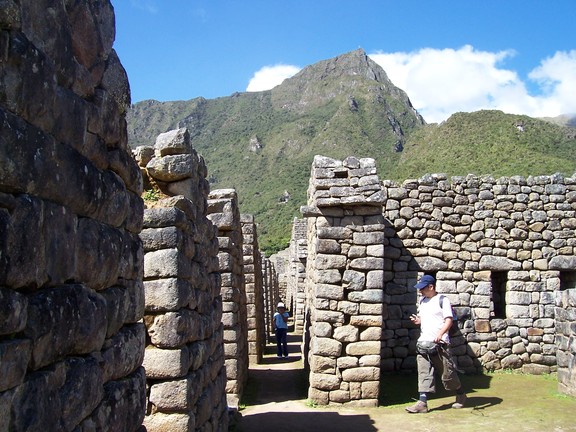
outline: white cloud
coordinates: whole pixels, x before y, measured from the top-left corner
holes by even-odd
[[[540,108],[543,113],[554,113],[540,115],[555,115],[572,113],[576,113],[576,49],[569,52],[556,52],[553,57],[543,60],[540,65],[529,74],[529,78],[537,82],[540,86],[544,95],[540,98],[541,104]]]
[[[286,79],[296,74],[300,69],[299,67],[291,65],[286,65],[278,64],[280,65],[268,66],[264,66],[253,75],[245,91],[252,92],[268,90],[282,83]]]
[[[534,81],[541,91],[536,95],[529,94],[526,84],[515,71],[507,69],[502,66],[505,60],[516,54],[512,51],[490,52],[476,50],[471,46],[467,45],[459,49],[434,49],[426,48],[408,53],[385,53],[379,52],[369,55],[375,62],[382,66],[393,83],[407,92],[414,106],[428,122],[439,122],[460,111],[468,112],[483,109],[497,109],[509,113],[537,116],[553,116],[576,112],[576,51],[558,52],[552,57],[545,60],[529,74],[529,79]]]

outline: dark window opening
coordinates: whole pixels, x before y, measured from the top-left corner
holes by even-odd
[[[572,271],[564,271],[560,272],[560,290],[576,289],[576,272]]]
[[[497,318],[502,319],[506,318],[506,294],[507,272],[491,272],[492,298],[492,309],[491,314],[493,318]]]

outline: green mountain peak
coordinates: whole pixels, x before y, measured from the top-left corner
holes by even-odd
[[[187,101],[144,101],[133,105],[127,115],[130,146],[153,145],[157,134],[185,126],[189,131],[193,146],[206,160],[212,189],[233,187],[237,190],[241,212],[253,214],[259,226],[260,246],[269,253],[284,248],[289,240],[293,217],[300,217],[299,208],[305,204],[311,163],[316,154],[343,160],[349,155],[376,159],[380,178],[398,180],[441,172],[451,175],[474,173],[500,175],[536,175],[559,171],[573,173],[576,144],[574,129],[523,116],[517,116],[494,111],[482,111],[478,113],[459,113],[439,125],[427,125],[412,105],[407,94],[392,83],[384,70],[359,49],[306,67],[270,91],[237,93],[216,99],[195,98]],[[524,133],[516,127],[518,120],[524,123]]]

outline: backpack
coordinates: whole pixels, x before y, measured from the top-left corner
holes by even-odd
[[[449,334],[452,335],[457,332],[458,328],[458,317],[453,306],[451,305],[450,304],[451,308],[452,317],[453,319],[452,324],[449,330]],[[439,300],[440,307],[443,308],[443,301],[445,297],[444,295],[440,295]]]

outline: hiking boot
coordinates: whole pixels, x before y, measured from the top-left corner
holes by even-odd
[[[427,403],[422,401],[418,400],[415,404],[404,409],[408,412],[411,413],[427,413],[428,411]]]
[[[457,394],[456,396],[456,400],[454,404],[452,404],[452,408],[458,409],[463,408],[467,400],[467,398],[466,394]]]

